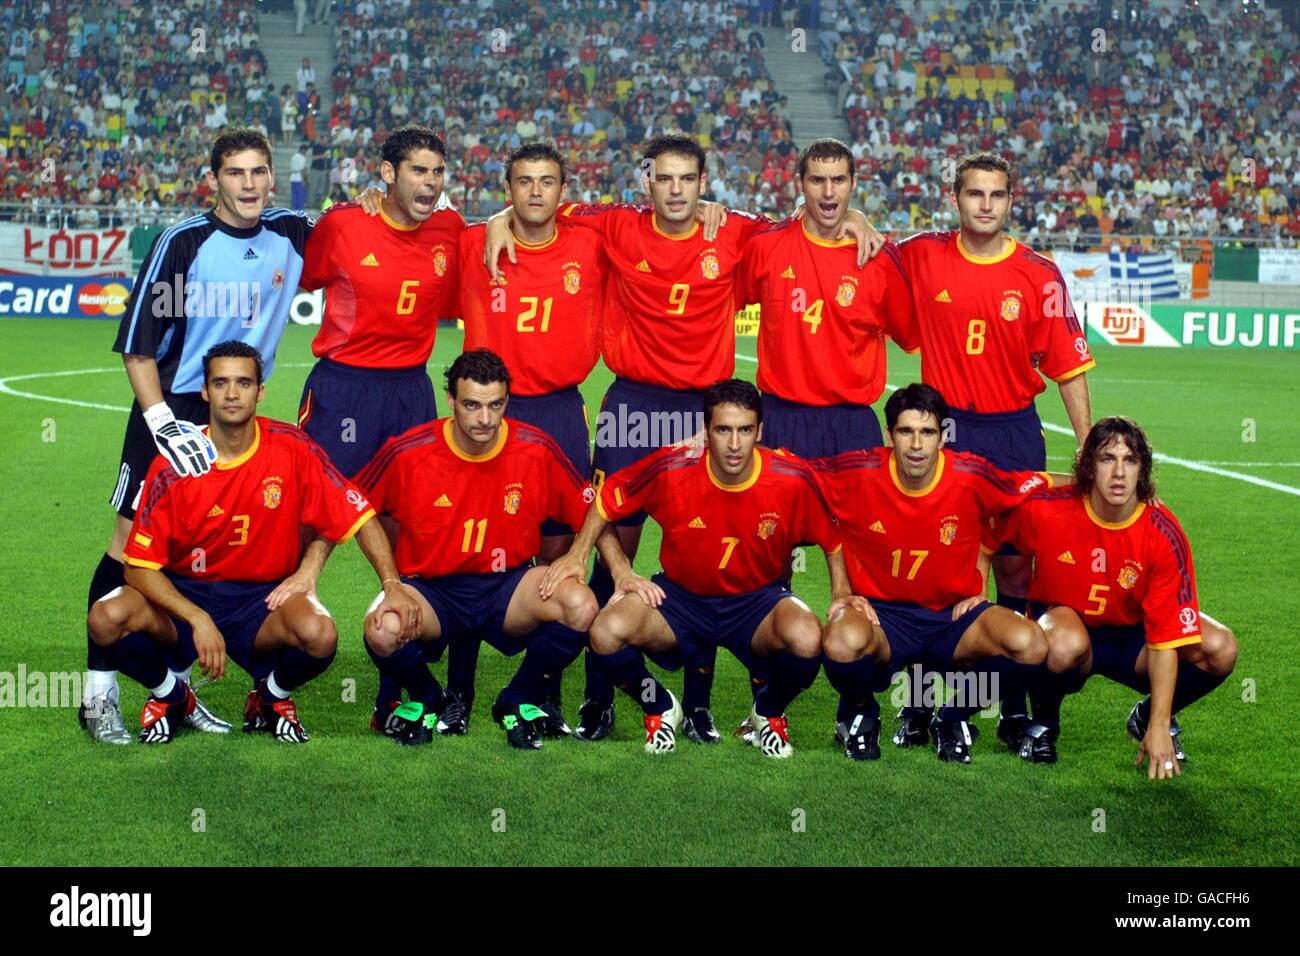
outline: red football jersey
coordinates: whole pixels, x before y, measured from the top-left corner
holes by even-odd
[[[992,516],[1014,506],[1035,490],[1050,487],[1050,479],[1044,472],[1003,471],[972,454],[942,450],[934,477],[927,489],[907,491],[899,480],[892,448],[884,447],[863,451],[852,451],[814,461],[832,504],[845,546],[845,562],[854,593],[870,599],[912,603],[937,611],[980,593],[982,584],[977,565],[983,525]]]
[[[423,577],[500,571],[522,565],[536,556],[540,548],[539,526],[547,517],[580,528],[593,493],[550,435],[509,417],[503,420],[497,445],[482,456],[469,456],[457,447],[452,439],[453,420],[446,418],[423,424],[389,440],[356,478],[377,511],[388,514],[400,524],[394,557],[401,574]]]
[[[809,235],[801,222],[782,222],[759,233],[746,244],[736,282],[738,306],[757,302],[762,310],[757,343],[757,385],[765,392],[790,401],[817,406],[851,403],[874,404],[884,389],[886,370],[886,334],[908,352],[918,348],[911,293],[895,245],[889,243],[861,269],[857,267],[857,241],[826,242]]]
[[[1040,373],[1060,383],[1095,366],[1060,272],[1054,263],[1008,237],[1002,254],[990,257],[973,257],[962,248],[959,231],[919,233],[898,246],[911,286],[919,331],[922,380],[939,390],[952,408],[985,413],[1016,411],[1027,407],[1046,388]]]
[[[652,208],[618,204],[568,204],[562,207],[559,219],[596,230],[611,261],[603,323],[602,352],[606,365],[616,374],[634,381],[676,389],[702,389],[733,374],[735,301],[733,280],[746,240],[770,222],[764,218],[729,210],[727,222],[712,242],[704,241],[700,224],[682,236],[671,236],[659,230]]]
[[[532,246],[516,238],[516,264],[502,256],[500,280],[492,280],[482,261],[485,226],[471,225],[461,236],[462,283],[460,289],[461,315],[465,323],[464,350],[486,347],[501,356],[512,375],[511,393],[533,396],[580,384],[592,370],[599,355],[598,337],[603,301],[607,261],[596,233],[557,222],[556,233],[550,241]]]
[[[1096,516],[1086,495],[1080,495],[1075,488],[1063,488],[1034,495],[995,523],[994,540],[1012,542],[1022,554],[1034,557],[1034,573],[1028,597],[1045,604],[1067,606],[1077,611],[1085,624],[1128,625],[1143,622],[1147,644],[1164,649],[1200,642],[1200,622],[1191,551],[1186,537],[1176,518],[1165,508],[1140,503],[1131,518],[1122,523],[1108,523]]]
[[[708,453],[693,457],[684,449],[667,447],[606,478],[595,501],[602,517],[612,522],[643,509],[661,526],[660,563],[668,579],[698,595],[731,595],[751,592],[780,579],[784,563],[794,546],[809,541],[831,554],[840,548],[834,520],[816,475],[807,463],[788,453],[755,448],[755,467],[750,479],[738,485],[724,485],[715,478]]]
[[[326,289],[323,322],[312,343],[312,354],[348,365],[369,368],[401,368],[426,364],[432,351],[438,318],[457,312],[459,241],[465,223],[454,209],[437,210],[424,223],[406,229],[383,214],[368,216],[357,203],[338,203],[317,221],[307,245],[300,285],[309,290]]]
[[[279,421],[257,417],[255,439],[247,452],[235,461],[215,464],[203,477],[181,479],[161,455],[156,457],[146,477],[144,493],[127,541],[124,558],[129,565],[166,570],[184,578],[257,583],[282,580],[299,567],[299,528],[304,524],[335,543],[346,542],[375,513],[365,496],[332,465],[321,448],[299,429]]]

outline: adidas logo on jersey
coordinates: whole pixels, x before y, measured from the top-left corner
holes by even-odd
[[[444,492],[434,503],[435,507],[452,507],[452,502]]]
[[[649,273],[651,271],[648,262],[644,259],[638,263],[636,267],[637,271]]]
[[[210,511],[207,513],[206,517],[211,518],[217,517],[225,513],[224,512],[219,505],[214,504]]]
[[[788,265],[784,271],[780,275],[781,278],[788,279],[794,279],[795,275],[792,266]]]
[[[878,520],[869,525],[872,532],[883,534],[886,533],[883,524]]]
[[[259,257],[253,248],[249,247],[246,251],[243,257],[243,261],[257,260]]]
[[[694,529],[703,529],[706,527],[701,518],[697,516],[689,523],[688,527]]]
[[[362,259],[360,265],[374,267],[379,267],[378,261],[373,253],[368,253],[366,257]]]
[[[934,301],[938,302],[949,303],[952,301],[946,288],[936,295]]]
[[[1057,561],[1071,565],[1076,563],[1071,552],[1068,550],[1058,555]]]

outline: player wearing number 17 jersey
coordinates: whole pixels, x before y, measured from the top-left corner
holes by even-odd
[[[357,478],[377,509],[398,523],[396,558],[403,585],[423,608],[422,627],[415,642],[404,643],[395,627],[369,618],[364,636],[372,659],[387,678],[410,693],[410,705],[387,704],[377,721],[402,743],[426,743],[446,700],[425,661],[437,661],[450,642],[466,635],[483,638],[509,656],[529,648],[517,673],[493,707],[494,718],[504,727],[512,747],[539,749],[541,710],[535,706],[553,674],[561,671],[580,653],[597,606],[592,593],[578,581],[569,581],[548,601],[538,597],[545,568],[529,566],[539,549],[541,522],[549,517],[572,528],[581,523],[593,493],[551,437],[527,424],[505,418],[510,376],[500,358],[485,349],[461,354],[446,372],[451,417],[420,425],[386,444]]]
[[[1131,712],[1127,730],[1141,745],[1139,757],[1150,754],[1149,776],[1163,778],[1178,772],[1176,762],[1184,759],[1176,713],[1220,685],[1236,664],[1237,646],[1232,631],[1200,612],[1190,545],[1177,519],[1157,501],[1151,477],[1152,453],[1142,429],[1126,418],[1105,418],[1090,430],[1075,466],[1076,487],[1036,494],[1001,518],[992,533],[992,543],[1010,541],[1035,561],[1029,604],[1048,637],[1053,671],[1030,679],[1035,721],[1026,731],[1019,748],[1021,759],[1054,763],[1062,698],[1081,689],[1089,674],[1096,672],[1148,695]]]
[[[926,670],[949,674],[965,670],[963,698],[947,706],[931,727],[940,759],[968,763],[972,735],[966,719],[991,701],[978,702],[981,679],[990,684],[1019,665],[1041,665],[1048,645],[1040,629],[1021,615],[986,602],[984,572],[979,562],[981,531],[987,519],[1015,505],[1033,490],[1050,486],[1050,476],[1034,471],[1005,472],[974,455],[944,449],[940,426],[949,411],[937,390],[914,383],[895,392],[886,404],[886,420],[892,447],[850,452],[814,463],[825,484],[840,526],[852,595],[831,605],[825,637],[828,678],[841,696],[835,731],[850,758],[878,758],[879,709],[872,693],[878,678],[919,663]]]

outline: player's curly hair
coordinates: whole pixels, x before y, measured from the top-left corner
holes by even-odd
[[[659,156],[670,154],[695,159],[699,175],[705,175],[706,159],[705,151],[694,138],[680,133],[659,134],[651,139],[644,149],[642,163],[649,161],[652,165]]]
[[[798,174],[801,179],[807,175],[807,168],[810,161],[834,162],[841,159],[846,160],[850,182],[855,180],[855,166],[853,154],[848,146],[838,139],[827,137],[814,140],[800,152],[798,160]]]
[[[559,170],[560,184],[564,184],[568,181],[566,163],[564,157],[552,142],[546,141],[536,141],[522,144],[513,150],[507,158],[505,165],[506,179],[507,183],[512,182],[513,166],[516,162],[537,161],[550,161],[555,163]]]
[[[512,379],[504,361],[495,353],[485,348],[481,348],[460,354],[446,370],[444,378],[447,391],[453,397],[457,395],[456,386],[459,381],[468,379],[481,385],[504,382],[508,394]]]
[[[1117,440],[1121,440],[1139,458],[1139,474],[1136,491],[1139,501],[1150,502],[1155,496],[1155,486],[1152,478],[1153,462],[1153,452],[1144,432],[1132,419],[1121,416],[1113,416],[1098,420],[1090,429],[1074,465],[1075,489],[1077,494],[1084,496],[1089,494],[1094,485],[1098,457]]]
[[[381,150],[381,161],[388,162],[395,169],[414,152],[421,149],[427,149],[445,158],[447,153],[445,141],[437,132],[427,126],[412,124],[407,124],[394,129],[383,143]]]
[[[892,433],[898,419],[904,411],[911,410],[934,415],[939,427],[943,428],[945,420],[949,418],[949,407],[940,392],[931,386],[923,383],[911,383],[905,387],[897,390],[890,396],[885,407],[886,430]]]
[[[236,340],[228,340],[212,347],[205,353],[202,359],[203,374],[204,382],[207,382],[210,364],[213,359],[228,357],[253,359],[255,367],[255,374],[256,382],[260,385],[263,381],[263,363],[262,356],[258,349],[246,343]]]
[[[751,382],[733,378],[716,382],[705,391],[703,404],[704,418],[706,425],[710,424],[712,412],[718,405],[729,404],[756,412],[756,424],[762,424],[762,407],[761,396],[757,388]]]
[[[273,168],[273,158],[272,149],[266,136],[258,130],[250,128],[231,128],[219,135],[214,142],[210,154],[210,168],[213,174],[217,176],[226,157],[245,150],[258,150],[264,154],[268,168]]]
[[[955,194],[960,194],[964,173],[971,169],[1004,173],[1007,178],[1007,189],[1011,188],[1014,171],[1012,164],[1001,155],[988,151],[964,154],[958,162],[951,191]]]

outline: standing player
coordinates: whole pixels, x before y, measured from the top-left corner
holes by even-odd
[[[562,208],[558,221],[592,229],[609,255],[611,269],[603,319],[602,356],[616,377],[605,396],[597,424],[594,471],[597,484],[661,447],[695,436],[705,388],[734,371],[734,319],[736,308],[733,280],[745,241],[770,222],[764,218],[732,211],[715,233],[697,221],[706,161],[704,150],[690,137],[675,134],[654,137],[644,150],[642,184],[651,206],[572,204]],[[587,688],[575,735],[584,741],[605,738],[613,724],[613,690],[587,657]],[[687,669],[685,734],[700,743],[719,740],[707,702],[710,675]],[[485,244],[489,270],[496,274],[499,249],[507,246],[509,209],[490,219]],[[629,561],[635,557],[646,513],[638,510],[620,517],[615,531]],[[589,584],[603,605],[614,593],[610,570],[597,561]],[[874,236],[861,215],[852,227],[859,235],[859,258],[864,261]]]
[[[88,595],[88,613],[100,598],[123,584],[123,553],[146,473],[159,452],[179,478],[205,475],[216,455],[210,442],[187,422],[206,422],[209,408],[201,396],[203,354],[216,343],[232,339],[249,343],[264,356],[267,377],[272,373],[275,353],[302,270],[303,250],[312,223],[303,215],[266,206],[274,179],[271,146],[259,131],[233,128],[218,137],[211,148],[209,182],[215,194],[215,207],[207,213],[187,219],[158,235],[143,261],[113,347],[122,357],[135,397],[127,424],[117,482],[110,502],[118,513],[111,541],[92,578]],[[94,739],[120,745],[132,740],[121,718],[115,670],[88,634],[88,682],[78,720]],[[231,728],[199,703],[185,719],[186,726],[211,732],[228,732]]]
[[[289,693],[325,671],[336,653],[337,632],[327,611],[311,594],[276,595],[283,581],[299,563],[299,525],[307,525],[337,543],[355,536],[383,583],[385,594],[376,611],[392,615],[408,636],[419,626],[419,610],[400,589],[388,541],[365,498],[331,466],[316,445],[295,427],[255,415],[264,393],[261,356],[252,346],[233,341],[217,345],[203,356],[202,398],[210,404],[210,438],[218,454],[214,468],[198,478],[183,479],[165,457],[156,458],[147,476],[146,489],[126,546],[126,584],[92,606],[87,628],[110,662],[151,691],[141,715],[141,743],[167,743],[198,706],[190,686],[169,670],[162,646],[170,647],[187,665],[197,657],[205,675],[221,678],[229,654],[257,683],[245,706],[244,732],[265,731],[288,743],[304,743],[308,738]]]
[[[517,674],[493,706],[493,717],[505,728],[510,745],[524,749],[541,748],[541,711],[534,704],[554,676],[575,659],[586,642],[584,633],[599,608],[592,593],[578,581],[569,581],[545,600],[539,595],[545,568],[529,566],[540,545],[540,524],[548,517],[574,527],[582,522],[591,491],[555,441],[543,431],[504,417],[511,377],[501,359],[485,349],[459,355],[445,374],[451,417],[420,425],[386,444],[357,478],[379,511],[389,514],[398,524],[396,558],[405,590],[421,605],[423,623],[416,642],[404,641],[398,619],[369,617],[364,638],[373,661],[389,680],[410,692],[410,705],[388,704],[378,719],[402,743],[426,743],[445,696],[425,662],[438,659],[448,643],[467,633],[478,633],[508,656],[528,648]],[[617,554],[617,544],[610,535],[601,547]]]
[[[960,230],[917,234],[898,247],[912,288],[920,339],[922,380],[940,391],[950,406],[953,427],[945,438],[950,449],[975,453],[1003,470],[1042,470],[1046,463],[1045,440],[1033,399],[1045,389],[1042,375],[1055,381],[1076,439],[1081,445],[1092,422],[1086,372],[1095,365],[1057,266],[1007,235],[1004,230],[1011,206],[1012,168],[1007,160],[990,152],[964,156],[957,166],[950,199],[960,218]],[[992,559],[999,605],[1022,610],[1031,571],[1027,557],[1001,553]],[[1027,723],[1024,689],[1012,678],[1003,701],[999,737],[1015,747]],[[905,707],[894,742],[902,746],[924,743],[929,713]]]
[[[1180,772],[1177,762],[1184,760],[1176,714],[1220,685],[1235,667],[1237,645],[1233,632],[1199,611],[1190,546],[1178,521],[1156,498],[1152,477],[1152,451],[1142,430],[1127,418],[1103,418],[1089,431],[1075,465],[1075,487],[1036,494],[1004,516],[994,539],[1008,540],[1035,563],[1029,591],[1030,604],[1048,638],[1051,672],[1030,679],[1034,722],[1026,731],[1018,751],[1023,760],[1055,763],[1061,702],[1066,694],[1079,691],[1091,673],[1098,673],[1147,695],[1133,707],[1127,722],[1128,733],[1139,742],[1138,765],[1149,756],[1148,777],[1160,780]]]
[[[462,235],[460,305],[465,327],[464,351],[486,348],[499,355],[512,372],[510,416],[540,429],[554,439],[579,475],[590,474],[589,434],[585,405],[578,387],[594,367],[599,355],[598,339],[607,261],[595,232],[556,222],[556,214],[568,181],[564,160],[553,144],[537,142],[518,146],[505,161],[505,174],[514,213],[509,224],[515,238],[516,260],[501,264],[499,278],[492,278],[483,261],[484,225],[469,226]],[[465,732],[471,702],[477,641],[470,637],[449,647],[447,703],[438,720],[445,732]],[[567,526],[549,519],[544,522],[538,560],[543,564],[568,551],[574,535]],[[564,736],[571,732],[562,717],[558,673],[553,687],[548,688],[541,706],[548,712],[546,736]]]
[[[667,668],[681,666],[702,644],[723,645],[763,680],[749,719],[754,731],[752,742],[768,757],[788,757],[793,753],[785,710],[816,677],[821,649],[819,619],[780,580],[782,567],[794,543],[812,541],[826,552],[834,598],[848,595],[848,585],[833,518],[812,469],[798,458],[756,447],[761,435],[762,403],[756,387],[734,378],[711,385],[702,402],[709,450],[701,457],[684,448],[664,448],[605,480],[570,553],[550,567],[542,593],[582,575],[590,548],[610,522],[644,508],[663,529],[659,560],[664,570],[649,582],[633,574],[625,561],[617,561],[617,595],[599,614],[590,630],[591,650],[610,681],[643,705],[647,753],[672,752],[683,714],[675,698],[649,675],[642,658],[643,651]]]
[[[969,763],[973,731],[966,720],[989,701],[980,699],[1010,673],[1043,664],[1048,646],[1040,627],[1015,612],[989,604],[985,598],[985,570],[979,563],[981,531],[988,519],[1013,506],[1035,489],[1049,487],[1052,479],[1044,472],[1005,472],[974,455],[946,450],[941,429],[949,411],[941,395],[928,385],[913,384],[895,392],[885,404],[886,423],[892,447],[847,453],[815,463],[839,521],[852,595],[832,603],[824,636],[827,676],[840,695],[835,734],[851,759],[878,759],[879,708],[872,691],[881,689],[876,680],[915,664],[963,680],[957,701],[946,706],[929,726],[941,760]]]
[[[321,218],[308,245],[301,283],[305,289],[326,289],[325,313],[311,349],[319,359],[304,384],[297,423],[322,446],[341,473],[353,478],[388,439],[437,417],[433,387],[426,370],[440,317],[455,313],[460,236],[465,226],[458,212],[442,203],[447,149],[441,137],[426,127],[410,125],[393,130],[382,146],[380,173],[388,189],[376,217],[356,203],[339,203]],[[381,681],[376,698],[376,712],[399,695],[398,689]],[[295,585],[309,593],[316,582],[304,579]]]

